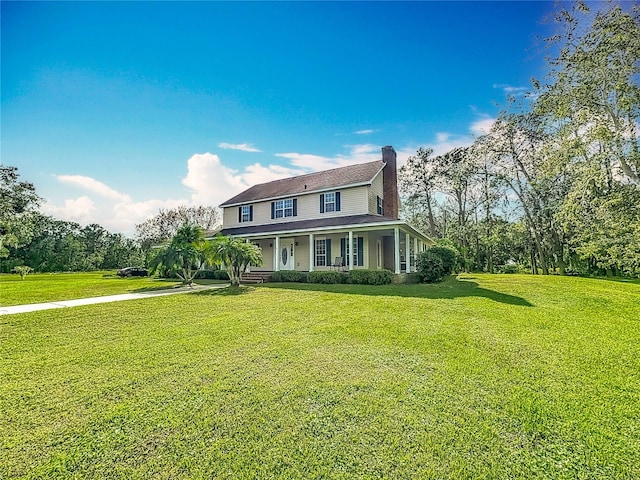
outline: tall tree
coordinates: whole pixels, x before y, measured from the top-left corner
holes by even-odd
[[[173,209],[161,209],[157,215],[136,226],[136,238],[144,249],[147,250],[152,246],[161,244],[170,240],[184,224],[188,224],[197,226],[204,230],[210,230],[220,224],[220,216],[217,208],[209,206],[180,206]]]
[[[466,271],[469,267],[470,236],[469,225],[470,217],[476,206],[475,192],[473,187],[476,179],[477,167],[471,154],[471,148],[456,148],[434,159],[435,173],[437,178],[438,190],[447,195],[455,219],[454,228],[450,234],[462,256],[463,265]]]
[[[555,159],[549,155],[548,145],[554,141],[545,130],[544,118],[532,112],[501,115],[495,123],[489,135],[482,139],[493,158],[493,162],[497,176],[515,195],[530,233],[533,246],[531,264],[533,273],[537,273],[538,266],[546,275],[551,267],[564,268],[563,240],[560,227],[554,218],[554,214],[565,193],[566,187],[563,183],[563,170],[557,168]]]
[[[6,258],[9,253],[8,247],[17,247],[28,242],[31,236],[33,223],[30,216],[36,211],[41,199],[36,193],[35,188],[32,183],[20,181],[17,167],[0,165],[0,258]]]
[[[472,187],[476,190],[477,200],[474,211],[476,248],[475,255],[477,267],[491,273],[495,271],[496,260],[502,264],[509,259],[509,252],[503,252],[501,256],[498,251],[500,240],[500,232],[504,232],[504,221],[498,214],[500,204],[508,204],[504,189],[504,182],[500,181],[486,144],[481,137],[474,143],[470,149],[469,155],[473,158],[476,169],[475,183]]]
[[[415,156],[410,156],[405,164],[400,168],[399,173],[400,189],[403,195],[414,201],[418,201],[424,205],[427,215],[428,232],[431,237],[436,238],[437,232],[435,215],[436,203],[435,196],[437,192],[437,178],[436,163],[433,157],[433,149],[419,148]]]
[[[569,7],[562,8],[556,17],[561,33],[547,41],[553,47],[558,47],[557,55],[550,60],[549,83],[539,87],[539,98],[535,106],[537,113],[547,116],[547,128],[554,134],[555,158],[571,179],[570,186],[554,217],[563,225],[572,251],[592,268],[602,269],[610,273],[618,271],[631,272],[640,259],[629,254],[640,241],[637,226],[639,219],[634,213],[640,211],[640,138],[638,130],[640,122],[640,6],[634,4],[626,11],[618,4],[609,4],[594,12],[585,2],[577,2]],[[621,242],[626,242],[627,248],[622,248]]]
[[[561,29],[559,34],[547,39],[550,46],[560,48],[556,56],[550,59],[549,83],[539,88],[538,110],[553,115],[554,125],[562,125],[578,144],[580,155],[575,156],[575,161],[590,163],[596,169],[603,169],[605,181],[611,182],[616,177],[622,177],[640,187],[640,147],[638,127],[640,123],[640,87],[638,83],[640,72],[640,6],[632,5],[629,11],[624,11],[619,5],[609,4],[606,8],[593,12],[585,2],[579,1],[559,11],[555,18]]]

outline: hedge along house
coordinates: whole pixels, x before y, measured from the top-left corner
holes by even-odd
[[[392,146],[387,146],[382,149],[382,160],[283,179],[253,186],[220,205],[223,210],[223,227],[220,233],[246,239],[260,247],[264,258],[264,266],[250,268],[254,273],[286,270],[317,271],[335,269],[388,269],[397,274],[415,271],[415,257],[433,242],[429,238],[399,218],[396,153]]]

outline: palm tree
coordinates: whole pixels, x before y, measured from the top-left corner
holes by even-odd
[[[218,235],[211,243],[204,258],[211,263],[222,263],[227,271],[232,286],[239,286],[242,273],[244,272],[249,265],[254,265],[259,266],[263,265],[263,259],[261,249],[255,245],[233,237]]]
[[[151,261],[151,269],[154,273],[159,267],[163,267],[175,273],[181,279],[183,284],[191,286],[198,272],[204,267],[208,248],[208,243],[205,239],[203,229],[195,225],[187,224],[183,224],[177,231],[172,240],[170,245],[159,250],[154,256]]]

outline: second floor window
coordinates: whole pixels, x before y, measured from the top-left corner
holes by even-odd
[[[331,212],[337,212],[341,210],[341,197],[340,192],[328,192],[330,193],[320,194],[320,213]]]
[[[241,218],[241,222],[247,222],[251,221],[252,214],[251,210],[252,210],[250,206],[242,206]]]
[[[240,223],[249,222],[253,221],[253,206],[251,205],[246,205],[239,207],[238,218],[238,219]]]
[[[377,214],[380,215],[384,215],[384,208],[383,199],[379,196],[377,196]]]
[[[329,193],[325,194],[325,209],[324,207],[325,212],[334,212],[335,210],[335,193]]]
[[[271,203],[271,218],[274,219],[297,216],[297,199],[286,199],[284,200],[278,200]]]

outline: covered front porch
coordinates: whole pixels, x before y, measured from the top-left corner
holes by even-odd
[[[281,230],[273,232],[246,231],[233,233],[258,246],[263,252],[264,266],[251,266],[251,272],[269,272],[285,270],[292,270],[308,272],[317,271],[326,271],[335,269],[346,271],[357,269],[388,269],[396,274],[416,272],[416,257],[433,243],[429,238],[404,222],[387,220],[363,225],[320,226],[316,228],[303,228],[296,230]]]

